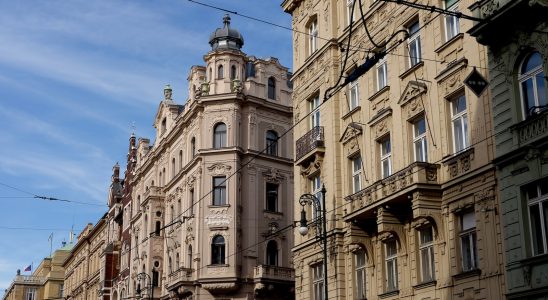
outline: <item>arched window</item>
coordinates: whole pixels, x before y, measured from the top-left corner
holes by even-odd
[[[160,234],[161,227],[161,223],[160,221],[156,221],[155,226],[155,235],[159,236]]]
[[[271,99],[275,100],[276,98],[276,81],[274,77],[270,77],[269,79],[268,77],[268,98]]]
[[[542,58],[539,52],[535,51],[528,55],[523,61],[521,65],[519,79],[524,118],[527,118],[542,111],[547,108],[546,88],[542,62]]]
[[[236,66],[234,65],[231,66],[230,79],[232,80],[236,79]]]
[[[211,263],[212,265],[219,264],[225,264],[225,241],[224,237],[220,235],[216,235],[213,239],[212,241],[211,248]]]
[[[266,264],[268,265],[277,266],[278,264],[278,246],[276,241],[272,240],[267,243],[266,252]]]
[[[366,299],[366,255],[365,250],[361,249],[354,253],[355,261],[355,273],[356,291],[356,295],[358,299]]]
[[[213,144],[214,148],[219,148],[226,147],[226,140],[227,132],[226,125],[223,123],[218,123],[214,128],[214,139]]]
[[[187,260],[188,260],[187,262],[188,268],[192,268],[192,262],[193,256],[192,249],[192,245],[190,245],[188,246],[187,257],[188,257]]]
[[[277,154],[277,150],[278,134],[274,131],[270,130],[266,132],[266,154],[276,156]]]
[[[224,70],[223,65],[219,65],[217,75],[217,79],[222,79],[225,77],[223,76]]]
[[[192,137],[191,142],[191,156],[194,157],[196,153],[196,142],[195,137]]]

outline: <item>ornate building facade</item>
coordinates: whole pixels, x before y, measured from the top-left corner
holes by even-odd
[[[548,207],[546,185],[548,174],[548,110],[547,75],[548,69],[548,1],[528,1],[490,0],[477,2],[473,8],[477,16],[488,21],[480,23],[470,30],[471,34],[477,37],[478,41],[488,47],[490,88],[493,96],[492,108],[495,128],[496,163],[498,171],[503,225],[507,294],[507,299],[547,299],[548,289]]]
[[[241,52],[244,41],[242,35],[230,25],[230,18],[226,15],[223,27],[214,31],[210,38],[211,51],[204,56],[205,66],[193,66],[188,74],[189,97],[184,105],[175,103],[169,85],[164,90],[164,99],[160,102],[154,121],[156,136],[154,143],[144,138],[139,138],[136,150],[136,165],[131,179],[126,176],[124,184],[132,186],[129,219],[131,238],[128,251],[122,246],[122,257],[129,255],[129,274],[128,297],[137,296],[135,291],[139,288],[142,296],[154,292],[154,299],[248,299],[252,297],[279,299],[292,297],[294,281],[290,248],[293,243],[293,234],[275,233],[283,226],[293,221],[293,157],[292,134],[281,136],[292,124],[291,88],[288,71],[275,58],[259,59]]]
[[[489,91],[478,96],[464,85],[465,78],[475,69],[485,76],[488,67],[486,49],[465,33],[474,24],[467,19],[409,7],[403,4],[369,0],[351,1],[284,0],[282,8],[292,16],[294,56],[293,95],[296,152],[295,197],[308,193],[320,196],[322,184],[326,187],[327,235],[327,284],[324,280],[322,248],[313,229],[306,236],[295,235],[294,256],[297,299],[324,299],[323,286],[328,284],[328,299],[503,299],[505,289],[499,197],[493,161],[495,152],[491,111],[491,95]],[[419,4],[432,5],[468,15],[472,0],[412,1]],[[296,201],[294,213],[298,214],[303,209]]]

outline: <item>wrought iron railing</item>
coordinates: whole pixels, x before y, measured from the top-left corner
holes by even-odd
[[[297,140],[296,145],[296,160],[300,159],[308,153],[313,150],[319,147],[324,147],[324,126],[317,126],[313,128],[303,136]]]

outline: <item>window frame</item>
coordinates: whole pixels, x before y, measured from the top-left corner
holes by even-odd
[[[212,197],[212,205],[215,206],[222,206],[227,205],[227,181],[226,176],[213,176],[212,179],[213,190]],[[218,184],[216,184],[217,179],[218,180]]]
[[[354,271],[355,281],[356,295],[356,299],[366,299],[367,289],[367,270],[366,272],[367,264],[367,255],[365,250],[360,249],[354,253],[354,258],[355,266]],[[360,264],[358,259],[360,256],[363,260],[363,264]]]
[[[398,254],[397,243],[396,239],[391,239],[384,242],[384,252],[385,258],[384,256],[385,276],[385,291],[390,292],[398,290],[398,280],[399,282],[398,273],[398,269],[397,262]],[[389,246],[393,246],[394,251],[391,254],[389,251]]]
[[[213,237],[211,241],[211,265],[225,265],[226,263],[226,240],[223,235],[218,234]],[[222,239],[222,243],[221,240],[216,241],[217,237],[218,238]]]
[[[311,55],[318,50],[318,20],[315,16],[309,23],[307,27],[308,28],[309,40],[309,56]]]
[[[349,105],[349,111],[351,111],[355,109],[360,105],[359,92],[359,83],[358,79],[355,80],[349,83],[348,91],[349,95],[348,101]]]
[[[409,68],[411,68],[418,64],[422,61],[422,54],[420,34],[420,24],[419,20],[415,20],[407,26],[409,32],[409,36],[407,41],[407,45],[409,60]],[[416,30],[411,30],[414,29],[415,25],[417,26]]]
[[[228,131],[227,126],[224,122],[220,122],[216,124],[215,125],[213,131],[214,131],[213,138],[213,148],[218,149],[227,147],[227,133]]]
[[[391,148],[392,150],[391,138],[389,134],[388,135],[380,140],[379,141],[380,153],[380,157],[381,177],[382,179],[386,178],[392,175],[392,159],[391,155],[392,153]],[[387,163],[388,170],[386,170],[385,163]]]
[[[278,141],[279,137],[276,131],[272,130],[268,130],[265,134],[266,146],[266,151],[265,151],[267,155],[278,156]]]
[[[435,280],[435,264],[434,241],[434,231],[432,226],[428,226],[418,230],[419,244],[418,242],[419,248],[420,274],[421,282],[429,282]],[[430,240],[424,240],[424,236],[427,231],[429,231]]]
[[[546,218],[548,217],[545,215],[547,208],[545,208],[548,204],[548,189],[544,192],[542,187],[546,184],[546,179],[529,184],[525,196],[527,203],[527,209],[529,232],[531,251],[532,256],[544,255],[548,253],[548,226]],[[538,218],[537,222],[534,222],[531,212],[531,209],[537,206]],[[542,245],[538,245],[538,238],[540,237]],[[537,251],[539,246],[542,246],[542,252]],[[530,194],[533,190],[535,193],[534,197]],[[540,233],[538,228],[534,227],[540,227]]]
[[[276,100],[276,79],[272,76],[268,78],[267,83],[267,98],[272,100]]]
[[[351,158],[352,172],[352,189],[353,193],[355,193],[359,192],[362,188],[362,176],[363,168],[361,155],[357,155],[357,156]]]
[[[546,85],[547,81],[544,77],[544,70],[543,59],[542,55],[539,51],[535,50],[528,53],[522,60],[519,66],[518,81],[523,120],[524,120],[538,113],[542,110],[538,108],[533,111],[529,112],[531,108],[525,109],[529,104],[526,105],[526,99],[524,99],[524,91],[523,84],[531,79],[532,83],[532,86],[534,106],[540,106],[548,104],[548,99],[546,99]],[[541,64],[533,69],[526,72],[522,72],[524,67],[535,54],[537,54],[540,56]],[[538,81],[539,77],[543,85],[544,91],[539,91],[538,85]],[[540,104],[541,96],[544,97],[545,104]]]
[[[323,261],[320,263],[318,263],[311,266],[311,270],[312,276],[311,275],[312,285],[312,299],[315,300],[323,300],[325,299],[324,290],[324,286],[325,282],[324,281],[323,271],[324,271]]]
[[[459,18],[455,16],[449,15],[445,15],[444,18],[444,28],[446,41],[450,41],[452,39],[460,33],[460,25]],[[454,12],[458,12],[458,0],[454,1],[451,5],[447,6],[447,0],[445,0],[443,4],[445,10]]]
[[[217,68],[217,79],[224,79],[224,67],[221,63]]]
[[[454,154],[465,150],[470,147],[470,143],[468,131],[468,125],[467,102],[464,92],[454,97],[450,100],[451,122],[452,135],[453,139],[453,146]],[[458,112],[458,103],[462,98],[464,101],[464,109]],[[458,132],[456,124],[460,121],[460,129]],[[460,137],[460,139],[457,138]]]
[[[387,60],[386,56],[379,60],[377,64],[376,69],[376,90],[379,91],[388,86],[388,76],[387,71],[388,73],[387,66]]]
[[[461,267],[463,272],[472,271],[478,269],[477,243],[476,226],[476,222],[477,224],[475,213],[472,209],[463,213],[459,214],[459,233],[460,253]],[[474,227],[464,228],[464,219],[468,214],[468,216],[472,215],[472,219],[474,220]],[[469,252],[470,257],[465,259],[465,257]],[[468,267],[467,262],[471,263]]]
[[[279,264],[279,251],[278,244],[275,240],[271,240],[267,242],[266,251],[266,259],[265,261],[267,266],[278,266]],[[275,246],[270,246],[273,245]]]
[[[427,138],[426,134],[427,130],[427,121],[424,115],[423,115],[418,118],[414,120],[412,125],[413,129],[413,145],[414,157],[415,161],[426,162],[428,161],[428,155]],[[422,126],[424,129],[423,133],[421,130],[421,125],[420,124],[421,120],[424,124]]]
[[[346,25],[349,26],[352,20],[353,21],[354,21],[354,17],[352,14],[353,5],[355,1],[356,0],[347,0],[346,3],[346,17],[347,17],[346,21]]]
[[[321,120],[320,105],[321,105],[319,93],[309,100],[310,118],[311,129],[317,127],[321,126]]]
[[[276,183],[266,182],[265,187],[265,210],[271,212],[279,212],[278,200],[279,192],[279,184]],[[268,194],[271,192],[276,192],[276,195]],[[272,188],[274,189],[269,189]]]
[[[321,178],[320,174],[318,174],[309,179],[310,180],[311,188],[311,194],[315,196],[319,201],[320,207],[323,203],[322,198],[322,194],[321,189],[322,191],[322,185]],[[316,219],[322,217],[317,215],[317,211],[312,206],[312,220],[316,222]],[[322,206],[320,210],[324,210]]]

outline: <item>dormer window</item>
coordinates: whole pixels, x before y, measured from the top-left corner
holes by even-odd
[[[164,117],[161,123],[161,134],[163,134],[166,130],[167,125],[167,121],[165,117]]]

